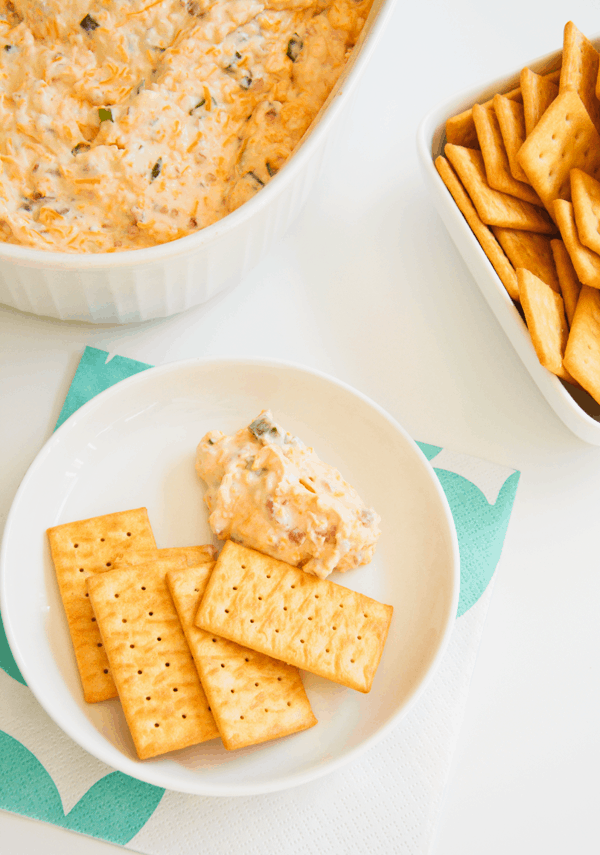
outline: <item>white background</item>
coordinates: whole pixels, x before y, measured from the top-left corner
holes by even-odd
[[[571,18],[587,36],[600,33],[600,5],[590,0],[546,4],[507,0],[502,5],[464,0],[409,3],[399,0],[394,17],[360,86],[341,149],[327,161],[319,185],[290,233],[241,284],[208,304],[171,319],[127,327],[93,326],[35,318],[0,306],[0,438],[1,460],[0,515],[3,523],[21,477],[52,429],[85,344],[155,364],[195,356],[266,356],[296,361],[328,372],[360,389],[390,411],[415,438],[518,468],[522,474],[432,855],[552,855],[597,853],[600,849],[597,817],[600,800],[600,729],[598,725],[600,670],[599,606],[600,602],[600,450],[575,438],[553,414],[515,354],[453,246],[428,197],[416,164],[415,133],[423,113],[456,93],[504,74],[561,46],[564,23]],[[1,855],[107,855],[118,848],[0,812]]]

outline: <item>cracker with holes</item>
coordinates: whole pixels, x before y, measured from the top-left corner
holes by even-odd
[[[562,239],[568,252],[580,282],[591,287],[600,288],[600,256],[582,244],[578,234],[572,204],[564,200],[555,200],[553,206],[554,216],[560,230]]]
[[[115,562],[133,550],[148,550],[156,555],[156,546],[146,509],[140,508],[60,525],[49,529],[47,533],[60,591],[65,611],[86,701],[92,703],[115,697],[117,693],[87,593],[86,583],[87,577],[104,573],[112,568]]]
[[[578,93],[571,89],[559,94],[546,111],[519,151],[518,159],[530,182],[550,212],[555,199],[571,200],[569,174],[571,169],[579,168],[593,175],[600,175],[600,137]]]
[[[133,550],[119,557],[114,563],[115,569],[149,562],[158,558],[183,558],[188,566],[196,566],[200,564],[215,562],[216,554],[216,550],[214,546],[210,545],[198,545],[200,546],[178,547],[171,547],[161,548],[157,550]]]
[[[334,583],[308,574],[302,570],[227,540],[211,575],[195,619],[196,626],[252,649],[362,692],[370,691],[383,650],[394,608]]]
[[[542,202],[529,184],[515,179],[511,171],[509,160],[498,118],[493,107],[486,108],[476,104],[473,107],[473,116],[485,167],[486,175],[490,187],[538,206],[542,206]],[[509,99],[505,99],[507,103],[511,103]]]
[[[317,723],[304,689],[298,669],[283,662],[244,647],[196,627],[193,621],[214,564],[200,566],[168,571],[167,582],[200,677],[225,748],[231,750],[260,743],[307,729]]]
[[[449,162],[444,157],[440,156],[435,161],[436,168],[458,207],[469,225],[513,301],[518,299],[518,287],[515,271],[489,227],[483,223],[465,190]]]
[[[559,86],[559,92],[573,90],[578,93],[595,127],[600,131],[600,103],[596,95],[596,85],[598,76],[599,60],[599,55],[593,45],[578,29],[573,22],[569,21],[565,26],[564,31],[561,72]]]
[[[166,582],[166,572],[187,566],[184,558],[164,559],[116,570],[87,578],[88,590],[125,717],[140,759],[145,759],[209,740],[219,735],[199,678]]]
[[[553,234],[556,230],[553,222],[545,211],[531,203],[494,189],[489,185],[481,152],[471,149],[446,143],[444,152],[468,193],[482,221],[487,225],[494,225],[536,232]]]

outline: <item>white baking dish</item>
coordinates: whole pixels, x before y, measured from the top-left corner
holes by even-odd
[[[360,40],[330,97],[292,158],[271,182],[243,206],[220,221],[190,236],[165,244],[143,249],[118,253],[80,254],[57,253],[0,243],[0,303],[42,316],[99,323],[129,323],[170,316],[206,301],[222,290],[237,283],[262,259],[276,240],[283,236],[301,209],[318,175],[326,147],[335,143],[335,133],[357,83],[362,75],[392,12],[395,0],[375,0]]]
[[[514,73],[463,93],[440,105],[425,116],[418,129],[417,140],[418,153],[426,183],[432,194],[436,207],[456,246],[502,327],[545,398],[558,416],[577,436],[591,444],[600,445],[600,407],[587,393],[561,381],[540,364],[523,319],[436,170],[434,160],[443,150],[445,143],[445,124],[447,119],[462,112],[477,102],[482,103],[497,93],[506,92],[518,86],[521,68],[528,67],[539,73],[551,71],[559,67],[561,51],[557,51],[531,62],[524,62]],[[593,40],[596,47],[600,45],[600,37]]]

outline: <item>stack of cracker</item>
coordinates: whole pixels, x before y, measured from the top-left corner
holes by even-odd
[[[140,760],[220,737],[227,750],[245,747],[304,730],[317,724],[298,671],[302,668],[363,692],[369,691],[382,653],[393,608],[229,541],[216,562],[213,546],[158,549],[144,508],[61,525],[47,531],[86,700],[92,703],[118,696]]]
[[[57,526],[48,530],[49,543],[83,688],[84,697],[87,702],[94,703],[118,696],[87,589],[87,579],[91,576],[109,571],[116,562],[128,554],[141,550],[156,557],[158,552],[146,509],[137,509]]]
[[[570,22],[565,25],[560,68],[539,75],[528,68],[522,69],[519,87],[470,108],[447,121],[444,154],[435,160],[438,171],[513,301],[520,307],[540,363],[561,379],[584,388],[600,404],[600,56],[591,42]]]

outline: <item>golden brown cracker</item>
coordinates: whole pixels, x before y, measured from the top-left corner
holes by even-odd
[[[473,116],[484,163],[487,181],[490,187],[538,206],[542,206],[542,202],[530,185],[515,179],[512,174],[499,123],[494,107],[483,107],[476,104],[473,108]]]
[[[448,119],[445,127],[446,141],[453,144],[460,145],[471,148],[478,148],[479,144],[475,127],[472,108]]]
[[[51,527],[47,533],[60,591],[65,610],[86,701],[92,703],[115,697],[117,693],[87,593],[86,581],[89,576],[109,571],[118,560],[132,551],[141,549],[156,553],[155,541],[145,507]]]
[[[562,239],[569,254],[579,280],[583,284],[600,289],[600,256],[583,245],[579,238],[576,226],[572,204],[564,200],[556,199],[553,205],[554,216],[560,230]]]
[[[380,660],[392,615],[393,608],[329,581],[308,574],[301,570],[227,540],[209,580],[195,620],[196,626],[258,651],[362,692],[368,692]]]
[[[582,244],[600,255],[600,182],[580,169],[572,169],[570,175],[571,194],[574,214],[579,238]]]
[[[180,557],[184,558],[188,566],[196,566],[196,565],[214,561],[216,557],[216,548],[211,545],[198,545],[200,546],[178,547],[171,547],[161,548],[153,552],[146,550],[133,550],[119,558],[114,564],[115,569],[119,568],[148,562],[157,558],[175,558]]]
[[[600,137],[576,91],[568,90],[558,95],[546,111],[519,151],[518,160],[547,209],[551,212],[554,199],[570,200],[571,196],[569,175],[571,168],[580,168],[593,175],[600,174]]]
[[[523,103],[509,99],[499,94],[493,98],[493,107],[498,121],[508,160],[509,168],[512,175],[517,181],[528,184],[529,180],[517,159],[517,154],[526,137]]]
[[[469,197],[449,162],[444,157],[440,156],[435,160],[435,166],[457,205],[505,287],[512,300],[518,300],[518,287],[515,271],[490,229],[481,220]]]
[[[563,241],[559,239],[552,239],[551,244],[552,250],[560,286],[560,291],[564,301],[565,311],[569,325],[571,325],[579,296],[582,287],[580,283],[568,252]]]
[[[477,134],[473,118],[473,112],[472,107],[448,119],[445,126],[446,134],[446,142],[471,148],[479,148]],[[506,93],[505,97],[512,100],[522,101],[520,86]],[[482,106],[487,106],[491,104],[491,100],[482,103]]]
[[[525,137],[529,136],[532,132],[545,112],[558,95],[558,83],[549,76],[540,75],[525,67],[521,72],[520,79],[523,101],[523,108],[525,127]]]
[[[540,363],[554,374],[567,381],[572,381],[571,377],[563,365],[563,358],[568,336],[568,329],[562,297],[531,272],[519,267],[517,273],[521,303],[532,342]]]
[[[168,570],[186,567],[185,558],[163,559],[128,567],[88,578],[88,590],[123,710],[139,758],[144,759],[215,738],[218,732],[199,678],[165,579]]]
[[[486,177],[483,159],[481,152],[464,147],[446,144],[445,153],[469,195],[482,221],[487,225],[494,225],[510,228],[517,228],[535,232],[553,234],[555,230],[555,226],[546,212],[536,206],[494,189],[490,187]]]
[[[570,332],[564,357],[565,367],[587,392],[594,398],[596,402],[600,403],[600,291],[584,285],[581,290]]]
[[[194,626],[194,618],[214,565],[206,565],[171,571],[167,574],[167,582],[200,677],[225,748],[231,750],[268,741],[312,727],[317,721],[311,709],[298,669],[263,654],[253,651]]]
[[[564,31],[561,76],[560,74],[559,93],[572,90],[578,93],[596,129],[600,132],[600,103],[596,95],[596,86],[598,77],[599,55],[592,43],[578,29],[573,22],[569,21],[565,26]]]
[[[538,277],[558,293],[560,293],[560,287],[551,246],[551,240],[548,236],[518,230],[495,227],[492,230],[514,268],[525,268]]]

